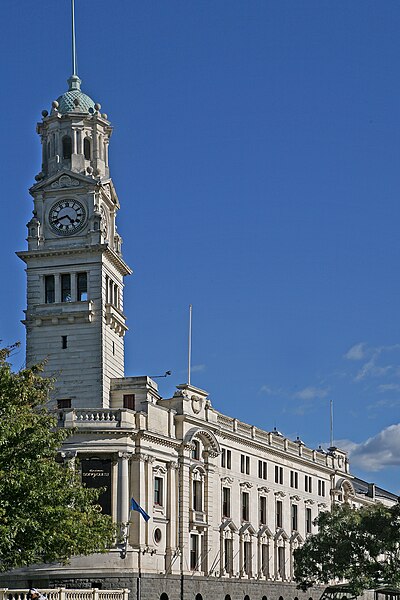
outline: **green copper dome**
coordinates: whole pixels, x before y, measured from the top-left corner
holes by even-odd
[[[88,96],[81,91],[80,87],[81,81],[77,75],[74,75],[68,79],[69,90],[57,98],[58,106],[58,113],[65,114],[73,111],[93,113],[95,112],[95,102]]]

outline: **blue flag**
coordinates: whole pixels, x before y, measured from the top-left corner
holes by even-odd
[[[141,508],[139,504],[135,501],[133,497],[132,496],[131,501],[130,509],[138,512],[142,515],[146,522],[150,519],[150,516],[146,513],[144,509]]]

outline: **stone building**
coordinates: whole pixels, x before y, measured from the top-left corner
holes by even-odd
[[[42,145],[42,168],[30,192],[33,198],[33,216],[28,225],[28,249],[17,254],[26,263],[27,281],[26,335],[28,365],[47,359],[46,374],[57,377],[52,407],[59,412],[59,427],[76,428],[60,452],[65,461],[75,461],[87,485],[107,488],[100,498],[101,507],[122,525],[123,542],[107,554],[74,558],[68,566],[42,565],[0,579],[15,584],[129,587],[138,599],[218,597],[248,598],[304,596],[289,585],[293,574],[293,552],[315,529],[314,521],[320,511],[329,510],[333,502],[350,502],[357,505],[380,500],[391,504],[397,497],[351,476],[346,454],[338,449],[309,449],[300,439],[289,440],[276,430],[267,432],[220,413],[209,401],[207,392],[188,384],[179,385],[172,398],[161,398],[156,382],[149,377],[125,377],[124,372],[124,336],[127,330],[123,304],[123,279],[132,272],[123,259],[116,221],[119,202],[109,171],[108,152],[112,126],[99,104],[82,92],[80,78],[74,74],[68,81],[70,88],[53,103],[50,113],[44,111],[37,129]],[[132,497],[151,516],[147,522],[139,512],[129,510]]]

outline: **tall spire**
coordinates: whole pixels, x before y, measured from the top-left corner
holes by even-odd
[[[72,74],[68,81],[69,87],[69,91],[74,90],[80,90],[81,81],[77,74],[76,57],[76,47],[75,24],[75,1],[71,0],[71,6],[72,28]]]

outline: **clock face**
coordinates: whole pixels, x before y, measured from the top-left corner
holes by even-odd
[[[82,229],[86,221],[86,211],[83,205],[78,201],[71,199],[56,202],[51,208],[49,214],[49,222],[52,229],[59,235],[71,235]]]

